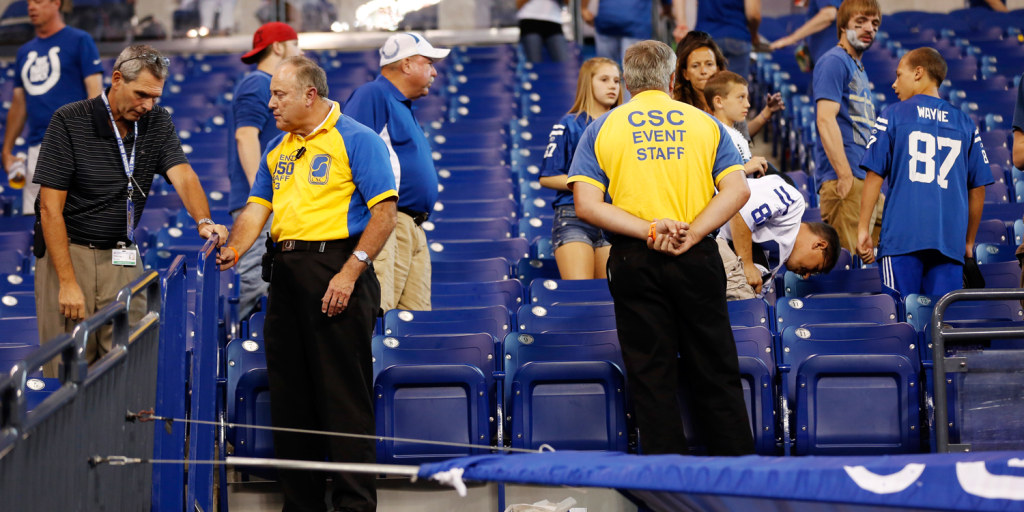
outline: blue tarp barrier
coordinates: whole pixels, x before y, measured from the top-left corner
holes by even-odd
[[[618,453],[590,452],[554,452],[548,453],[465,457],[420,467],[419,477],[424,478],[456,468],[463,469],[462,479],[510,483],[614,488],[656,510],[829,510],[858,510],[862,507],[929,510],[1024,511],[1024,452],[1001,452],[883,456],[810,457],[745,457],[641,456]],[[781,507],[770,504],[781,501],[791,503]]]

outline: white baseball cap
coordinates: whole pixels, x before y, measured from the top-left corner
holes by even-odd
[[[449,53],[451,49],[434,48],[422,35],[412,32],[393,34],[385,42],[379,50],[380,56],[380,67],[391,63],[396,62],[411,56],[420,55],[432,59],[444,59]]]

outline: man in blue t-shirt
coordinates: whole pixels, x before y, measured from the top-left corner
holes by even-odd
[[[589,0],[581,0],[581,16],[584,22],[595,27],[596,56],[607,58],[621,66],[626,49],[637,42],[651,38],[653,33],[652,22],[652,13],[653,5],[650,1],[640,0],[601,0],[596,13],[589,8]]]
[[[973,259],[973,247],[984,204],[985,186],[993,181],[978,129],[967,115],[939,97],[938,88],[946,76],[947,64],[936,50],[925,47],[910,51],[901,59],[893,87],[901,101],[885,109],[877,120],[866,152],[859,165],[867,172],[859,216],[858,253],[866,263],[874,260],[870,218],[883,181],[887,180],[889,193],[877,256],[883,284],[904,297],[912,293],[940,296],[962,287],[964,258]]]
[[[771,43],[770,47],[773,51],[799,43],[806,38],[810,59],[811,68],[822,57],[825,52],[834,47],[835,40],[833,38],[835,23],[841,0],[810,0],[808,3],[807,18],[806,22],[790,34]]]
[[[281,133],[269,108],[271,75],[280,62],[286,58],[301,55],[297,33],[289,25],[279,22],[270,22],[260,27],[254,34],[252,50],[242,56],[241,60],[248,64],[257,63],[257,68],[246,75],[235,87],[231,108],[228,113],[228,126],[233,128],[228,135],[228,172],[231,184],[229,203],[232,217],[236,218],[246,203],[263,154],[271,140]],[[239,313],[245,318],[261,296],[266,294],[268,285],[261,277],[261,260],[267,249],[263,240],[270,229],[272,215],[260,233],[260,240],[239,261],[237,268],[240,278],[240,290]]]
[[[379,50],[381,73],[377,79],[357,88],[345,104],[344,113],[379,134],[387,145],[398,191],[397,224],[392,235],[374,263],[374,269],[381,286],[381,308],[385,311],[395,308],[411,310],[430,310],[431,267],[425,233],[420,225],[429,217],[438,194],[438,180],[429,143],[411,110],[411,101],[427,95],[437,73],[432,63],[446,57],[450,50],[435,48],[420,34],[410,32],[391,35]]]
[[[837,11],[837,33],[840,44],[825,53],[815,67],[813,75],[813,95],[816,105],[816,118],[818,138],[814,148],[815,181],[818,185],[822,219],[833,226],[839,235],[841,246],[852,252],[856,249],[859,204],[865,171],[857,167],[867,145],[875,113],[869,81],[860,57],[872,44],[881,22],[881,12],[876,0],[845,0]]]
[[[35,28],[36,37],[19,48],[16,59],[14,85],[2,150],[2,162],[13,187],[24,186],[22,214],[34,216],[34,205],[40,186],[33,183],[33,177],[43,136],[54,112],[65,104],[99,95],[102,90],[102,70],[96,45],[87,33],[66,25],[60,12],[62,0],[28,0],[29,19]],[[14,147],[26,124],[28,128],[26,143],[28,147],[27,156],[13,153]]]

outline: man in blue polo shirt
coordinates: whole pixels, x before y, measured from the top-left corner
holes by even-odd
[[[260,27],[253,35],[253,49],[242,56],[241,60],[248,64],[257,63],[257,69],[246,75],[235,87],[232,105],[228,113],[228,126],[234,128],[228,134],[228,172],[231,184],[229,207],[232,217],[236,218],[246,203],[260,163],[261,157],[271,140],[281,133],[269,108],[271,75],[281,61],[288,57],[302,55],[295,30],[285,23],[271,22]],[[266,293],[268,284],[262,280],[260,268],[262,257],[266,251],[265,244],[261,240],[241,258],[237,267],[240,278],[240,293],[239,312],[244,319],[260,297]],[[261,231],[261,239],[270,229],[271,217]]]
[[[418,33],[400,33],[390,36],[380,49],[381,74],[377,79],[357,88],[345,104],[344,113],[379,134],[388,147],[399,197],[397,223],[393,234],[375,261],[374,268],[381,285],[381,308],[385,311],[390,309],[429,310],[431,268],[425,233],[419,225],[427,219],[437,199],[438,182],[429,143],[411,110],[411,101],[427,95],[436,74],[433,63],[446,57],[450,50],[435,48]]]
[[[62,0],[28,0],[29,19],[35,28],[36,37],[18,49],[15,68],[15,81],[2,149],[2,162],[13,187],[23,186],[23,214],[34,215],[34,204],[40,188],[33,180],[39,149],[53,113],[63,105],[99,95],[102,89],[101,79],[102,70],[96,45],[87,33],[66,25],[60,12]],[[27,122],[28,128],[26,143],[28,147],[27,158],[13,153],[14,146]]]

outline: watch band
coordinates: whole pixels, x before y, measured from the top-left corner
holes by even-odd
[[[215,225],[216,224],[212,219],[208,217],[205,217],[198,220],[197,221],[197,227],[201,226],[205,224]]]

